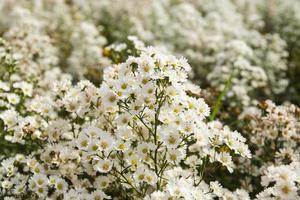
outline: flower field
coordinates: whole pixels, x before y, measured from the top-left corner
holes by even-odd
[[[300,200],[300,0],[0,0],[0,199],[7,200],[233,200]]]

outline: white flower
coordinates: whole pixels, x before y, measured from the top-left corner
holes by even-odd
[[[5,91],[9,91],[10,88],[8,84],[2,81],[0,81],[0,89]]]
[[[108,197],[104,192],[100,190],[95,190],[97,191],[94,191],[91,193],[89,198],[88,199],[94,200],[98,200],[111,199],[109,195]]]
[[[68,186],[67,182],[62,179],[58,178],[55,182],[55,186],[56,192],[60,194],[66,192],[68,190]]]
[[[18,113],[14,110],[7,110],[5,111],[0,114],[0,118],[3,120],[5,125],[8,126],[8,129],[13,126],[18,122],[18,117],[19,119]]]
[[[281,182],[277,182],[277,183],[274,187],[274,191],[273,193],[274,195],[284,199],[289,200],[297,199],[298,195],[297,192],[297,188],[294,183],[293,183],[289,181],[279,181]]]
[[[184,157],[185,156],[183,152],[179,150],[175,149],[169,149],[167,154],[168,156],[168,160],[173,163],[179,163]]]
[[[170,127],[166,127],[165,130],[168,129],[170,129],[166,131],[169,131],[164,135],[163,136],[163,140],[165,144],[168,148],[175,148],[180,144],[181,140],[181,136],[178,131],[173,129]]]
[[[7,94],[7,99],[9,103],[14,104],[14,105],[19,103],[20,101],[20,97],[16,94],[12,93],[8,93],[10,94]]]
[[[223,189],[219,182],[215,182],[217,181],[213,182],[210,182],[210,187],[213,191],[214,194],[219,197],[222,197],[223,193]]]
[[[114,143],[113,138],[108,134],[110,133],[107,133],[102,135],[101,134],[100,139],[98,145],[100,151],[108,152],[111,151],[112,147],[113,149]]]
[[[106,173],[110,171],[112,167],[112,164],[110,160],[106,159],[97,159],[95,164],[94,167],[95,170],[103,173]]]
[[[221,153],[216,155],[216,160],[220,162],[224,166],[232,173],[233,171],[234,164],[232,160],[232,158],[229,153],[223,152]]]
[[[87,150],[86,149],[88,148],[90,141],[89,137],[85,135],[80,135],[78,139],[76,140],[76,144],[79,149]]]
[[[28,96],[32,96],[33,89],[33,85],[29,83],[22,81],[24,82],[17,82],[13,84],[13,87],[16,88],[20,88],[24,94],[24,95]]]
[[[108,187],[110,182],[110,179],[106,176],[98,176],[95,180],[94,184],[98,189],[98,187],[102,189],[104,189]]]
[[[117,105],[117,102],[118,98],[116,93],[111,90],[110,90],[104,83],[101,87],[99,92],[102,98],[102,101],[104,108],[112,108]]]

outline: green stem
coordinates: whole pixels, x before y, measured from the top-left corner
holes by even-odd
[[[220,108],[221,108],[222,102],[223,97],[227,94],[228,90],[231,87],[233,74],[232,72],[231,74],[228,80],[227,80],[224,88],[220,95],[218,96],[217,100],[214,105],[213,107],[213,111],[211,115],[210,116],[210,121],[213,121],[219,112]]]

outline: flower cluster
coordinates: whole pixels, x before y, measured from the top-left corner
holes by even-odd
[[[44,138],[43,131],[47,124],[44,117],[53,117],[57,116],[51,112],[51,99],[53,95],[49,90],[52,82],[61,79],[72,79],[68,74],[63,74],[57,66],[58,60],[56,49],[52,44],[49,37],[45,33],[40,22],[35,18],[31,14],[28,10],[16,7],[12,13],[10,13],[12,22],[4,36],[10,43],[10,47],[1,39],[1,100],[1,118],[4,124],[0,129],[4,131],[1,135],[7,140],[13,142],[23,143],[25,138]],[[38,106],[42,103],[49,106],[42,110]],[[42,115],[36,114],[38,110]]]
[[[47,125],[42,138],[42,147],[25,157],[20,155],[2,160],[2,193],[6,196],[17,196],[21,198],[37,197],[66,198],[84,199],[88,196],[93,199],[102,199],[117,195],[133,196],[137,198],[155,199],[159,196],[168,196],[172,198],[197,199],[202,198],[210,199],[217,195],[212,192],[209,185],[204,182],[204,171],[208,163],[218,162],[232,172],[235,167],[231,156],[238,155],[249,158],[251,156],[244,138],[237,132],[233,132],[227,127],[216,121],[207,123],[205,118],[210,114],[209,106],[200,98],[196,98],[186,95],[190,88],[186,78],[190,68],[185,59],[181,59],[161,53],[153,48],[145,48],[139,57],[130,57],[124,62],[106,69],[102,85],[98,88],[88,81],[80,81],[76,86],[72,86],[70,81],[63,80],[55,84],[54,89],[56,96],[55,100],[52,104],[58,115],[55,119],[47,118]],[[49,109],[49,103],[36,100],[35,111],[43,116],[45,110]],[[8,121],[3,120],[6,127]],[[218,191],[228,192],[219,188]],[[111,188],[117,190],[114,194]]]
[[[161,46],[178,55],[183,55],[189,59],[193,68],[191,75],[195,81],[206,87],[213,87],[222,91],[230,76],[234,74],[231,93],[226,96],[229,102],[237,101],[230,106],[244,107],[252,103],[252,98],[259,98],[263,95],[269,97],[284,93],[288,85],[287,72],[297,71],[295,64],[288,69],[287,56],[294,64],[296,51],[291,50],[294,39],[289,34],[298,23],[297,17],[294,11],[297,6],[290,6],[292,3],[282,3],[282,9],[275,9],[276,13],[270,16],[270,22],[278,34],[273,31],[262,31],[269,22],[264,22],[264,16],[268,16],[267,3],[255,2],[222,0],[222,2],[201,0],[193,1],[180,1],[162,0],[151,2],[147,0],[131,0],[130,2],[117,0],[111,1],[90,1],[86,2],[81,0],[65,1],[20,1],[4,0],[0,8],[5,15],[15,10],[14,3],[31,13],[32,18],[38,21],[47,35],[58,48],[58,56],[60,66],[75,76],[75,79],[87,78],[95,83],[99,82],[104,67],[109,65],[109,60],[103,57],[103,48],[107,43],[122,42],[131,34],[137,35],[144,41],[156,46]],[[8,25],[13,23],[3,17],[0,27],[4,33]],[[233,44],[244,53],[226,52]],[[288,21],[296,21],[295,25],[287,28],[281,28]],[[296,76],[292,75],[291,79],[294,84]],[[289,93],[298,88],[292,87]],[[221,79],[215,77],[222,73]],[[282,16],[279,20],[273,16]],[[288,42],[288,49],[286,43],[282,38]],[[290,13],[286,18],[286,13]]]
[[[249,137],[249,141],[253,146],[257,146],[255,152],[255,157],[262,159],[266,158],[263,163],[266,163],[270,161],[276,164],[284,163],[288,164],[291,162],[299,161],[299,147],[298,143],[300,139],[300,133],[299,135],[300,125],[300,121],[299,116],[300,112],[300,108],[294,105],[286,106],[277,106],[272,102],[268,100],[261,104],[261,109],[254,107],[249,108],[241,114],[240,118],[245,122],[243,128],[247,133],[247,137]],[[267,146],[266,151],[262,151],[259,146]]]
[[[300,36],[299,32],[300,26],[300,16],[298,10],[300,9],[300,5],[299,1],[288,0],[282,1],[278,0],[256,1],[248,2],[243,0],[236,4],[238,9],[242,12],[252,16],[251,18],[259,19],[262,23],[262,28],[263,32],[274,33],[278,34],[284,40],[287,45],[286,49],[288,53],[288,61],[287,65],[289,84],[288,90],[285,92],[288,96],[287,98],[294,103],[296,103],[299,101],[298,96],[296,91],[299,91],[300,87],[299,83],[298,78],[300,74],[299,59],[300,48],[299,41]]]
[[[33,118],[30,116],[26,116],[22,117],[23,114],[27,114],[24,107],[25,101],[33,95],[33,85],[30,83],[25,81],[18,75],[21,73],[16,73],[17,69],[19,71],[16,66],[16,55],[11,52],[11,48],[7,45],[5,41],[1,39],[0,42],[0,65],[1,69],[0,72],[2,79],[0,82],[0,88],[1,94],[0,98],[1,106],[1,111],[0,116],[2,124],[1,125],[1,137],[5,137],[6,140],[9,140],[14,142],[22,139],[24,131],[26,126],[32,124],[29,122],[33,122]]]
[[[262,185],[267,186],[273,184],[273,186],[267,187],[264,191],[257,195],[257,199],[265,200],[274,199],[274,198],[292,200],[300,198],[299,194],[300,186],[299,188],[300,179],[299,181],[300,176],[299,171],[300,173],[300,162],[295,162],[297,163],[292,163],[289,165],[281,165],[276,167],[272,166],[268,167],[268,168],[265,173],[265,174],[262,178]]]
[[[57,65],[58,61],[57,54],[57,49],[52,45],[49,37],[44,33],[40,23],[28,10],[21,8],[16,8],[12,11],[11,16],[12,20],[10,28],[5,32],[4,37],[7,41],[9,41],[14,53],[18,60],[18,68],[20,69],[20,73],[27,78],[30,79],[38,78],[44,71],[49,70]]]
[[[238,10],[239,6],[228,0],[207,2],[202,0],[194,1],[172,1],[171,0],[150,2],[146,1],[134,1],[141,9],[136,12],[131,12],[133,6],[123,1],[117,1],[113,5],[109,4],[103,8],[110,17],[111,23],[117,23],[113,20],[119,20],[121,11],[123,19],[124,18],[131,23],[122,23],[126,28],[111,29],[114,33],[118,31],[126,31],[132,34],[136,34],[143,40],[149,43],[166,47],[176,54],[186,56],[189,60],[193,68],[193,79],[204,86],[215,87],[222,91],[231,74],[234,74],[232,82],[232,88],[231,93],[226,96],[231,99],[234,97],[235,101],[242,107],[251,104],[251,98],[258,97],[262,93],[266,96],[282,93],[288,85],[286,74],[287,69],[286,60],[287,55],[285,42],[276,34],[263,34],[259,32],[263,24],[262,18],[252,16],[251,21],[245,24],[243,16]],[[248,25],[248,23],[257,24],[252,26]],[[238,106],[234,102],[232,106]],[[127,27],[131,25],[131,30]]]
[[[68,72],[74,76],[74,79],[79,79],[88,78],[93,81],[98,83],[101,79],[103,68],[109,64],[109,60],[103,57],[103,48],[106,43],[106,39],[101,34],[101,28],[95,23],[89,21],[90,17],[86,16],[88,11],[79,9],[86,1],[75,1],[71,5],[66,1],[17,1],[5,0],[0,5],[0,9],[3,14],[0,21],[4,24],[0,33],[4,31],[4,37],[16,47],[17,51],[21,51],[24,55],[27,54],[24,58],[24,65],[31,65],[35,63],[36,67],[30,67],[32,72],[26,71],[26,73],[38,73],[39,71],[46,70],[50,67],[59,65],[63,70]],[[18,4],[18,6],[13,5]]]
[[[296,167],[300,160],[300,150],[299,146],[300,136],[300,122],[299,113],[300,109],[294,105],[286,106],[276,106],[272,101],[266,101],[259,106],[262,108],[252,107],[247,109],[241,114],[240,118],[243,122],[242,127],[244,134],[248,139],[248,143],[253,155],[252,159],[247,161],[241,161],[245,163],[239,166],[246,179],[244,180],[246,185],[252,184],[252,190],[259,191],[260,187],[258,182],[261,178],[263,181],[267,169],[271,175],[266,176],[270,178],[274,178],[275,173],[270,166],[277,166],[274,168],[279,168],[277,172],[281,171],[281,168],[297,172]],[[285,179],[287,180],[292,180],[297,177],[293,175],[293,177]],[[287,167],[284,165],[292,165],[292,162],[295,167]],[[264,181],[262,186],[266,186],[269,184]],[[279,181],[276,179],[268,182]]]
[[[84,75],[89,76],[97,76],[95,77],[87,77],[93,80],[97,80],[97,78],[102,76],[102,71],[103,69],[98,66],[104,66],[109,65],[109,61],[101,57],[102,51],[102,47],[105,43],[105,38],[101,37],[98,31],[94,25],[86,22],[82,22],[82,23],[78,25],[77,29],[75,29],[71,36],[70,42],[74,50],[72,51],[70,56],[68,59],[69,69],[71,66],[70,73],[74,73],[79,79],[83,79]],[[79,74],[79,72],[83,74]]]

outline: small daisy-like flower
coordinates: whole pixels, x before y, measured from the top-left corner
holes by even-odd
[[[68,186],[67,182],[62,179],[59,179],[55,181],[55,186],[56,192],[60,194],[66,192],[68,190]]]
[[[96,162],[94,166],[94,169],[97,171],[104,173],[106,173],[110,171],[112,167],[112,164],[110,160],[106,159],[98,159],[100,160],[96,160]]]
[[[94,184],[95,186],[100,188],[103,189],[107,188],[108,187],[110,183],[110,179],[106,176],[98,176],[95,180]]]
[[[7,99],[9,103],[14,104],[14,105],[19,103],[20,102],[20,98],[17,94],[11,93],[9,94],[7,94]]]
[[[183,159],[184,155],[180,150],[174,149],[169,149],[168,152],[168,160],[173,163],[178,163],[182,160],[180,159]]]
[[[230,171],[228,172],[233,172],[234,162],[233,164],[232,158],[229,153],[225,152],[223,152],[221,153],[216,155],[216,160],[218,161]]]

